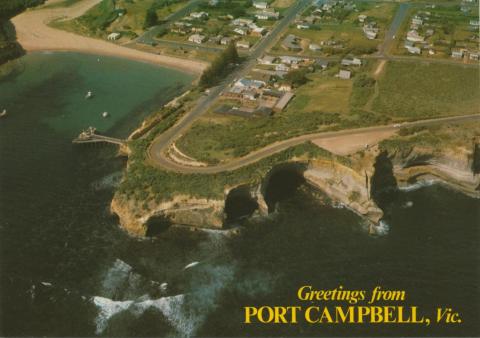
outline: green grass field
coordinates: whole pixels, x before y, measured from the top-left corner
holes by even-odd
[[[379,94],[373,103],[372,108],[375,112],[396,118],[409,119],[415,119],[445,115],[459,115],[479,112],[480,102],[479,92],[480,88],[479,68],[469,68],[453,65],[435,64],[391,62],[387,64],[384,75],[379,79]]]

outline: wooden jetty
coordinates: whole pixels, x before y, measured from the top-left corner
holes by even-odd
[[[71,141],[75,144],[98,143],[108,143],[115,144],[121,146],[125,145],[126,141],[124,140],[106,136],[97,134],[96,132],[96,128],[92,127],[89,127],[89,128],[81,132],[78,137]]]

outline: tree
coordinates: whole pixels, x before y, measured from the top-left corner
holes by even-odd
[[[235,64],[239,62],[240,59],[237,51],[235,46],[232,42],[212,63],[203,73],[200,79],[200,86],[205,88],[213,86],[217,83],[232,69],[231,64]]]
[[[285,80],[291,84],[293,86],[300,86],[306,83],[308,80],[306,76],[306,70],[304,69],[295,69],[297,70],[292,70],[288,72],[285,76]]]
[[[148,9],[146,14],[144,26],[144,29],[146,29],[155,25],[158,23],[158,17],[154,8],[149,8],[151,9]]]
[[[235,64],[239,62],[239,57],[238,52],[233,41],[232,41],[224,52],[226,60],[226,62],[233,63]]]

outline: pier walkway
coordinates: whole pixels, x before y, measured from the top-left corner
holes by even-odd
[[[89,127],[88,129],[80,133],[79,136],[72,141],[74,144],[95,143],[102,143],[100,142],[115,144],[121,146],[125,145],[126,141],[124,140],[106,136],[97,134],[95,128],[93,127]]]

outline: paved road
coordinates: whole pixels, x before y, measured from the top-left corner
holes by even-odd
[[[155,38],[162,29],[168,26],[170,22],[178,20],[185,16],[193,10],[196,6],[202,2],[202,0],[190,0],[188,4],[184,7],[168,16],[163,24],[151,27],[146,32],[136,39],[136,42],[151,45],[155,42]]]
[[[199,99],[197,105],[182,118],[178,123],[154,140],[149,150],[149,155],[153,162],[161,166],[168,167],[170,160],[165,158],[162,154],[175,139],[181,136],[182,132],[189,128],[194,121],[208,110],[223,90],[235,79],[245,76],[256,64],[256,59],[261,56],[265,51],[275,43],[282,32],[296,16],[296,15],[310,3],[310,0],[300,0],[290,7],[283,18],[275,25],[271,32],[264,37],[252,50],[246,61],[235,71],[226,77],[218,86],[211,88],[209,94]]]
[[[378,54],[381,56],[385,56],[388,52],[392,43],[406,16],[407,15],[410,4],[406,3],[401,3],[392,21],[392,23],[389,29],[386,33],[383,43],[380,46]]]
[[[262,159],[282,151],[310,140],[334,138],[341,136],[356,136],[368,133],[389,131],[396,130],[403,128],[418,126],[425,126],[448,123],[460,123],[480,121],[480,114],[474,114],[472,115],[458,116],[433,119],[404,123],[399,126],[393,125],[387,125],[327,132],[304,135],[272,144],[249,154],[241,158],[235,159],[227,163],[219,165],[207,167],[194,167],[183,165],[166,158],[160,153],[154,151],[150,151],[150,162],[154,165],[163,169],[184,173],[189,173],[212,174],[227,171],[231,171],[256,162]]]

